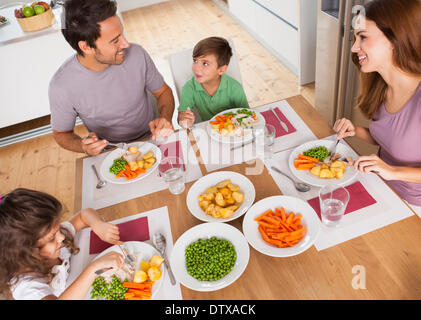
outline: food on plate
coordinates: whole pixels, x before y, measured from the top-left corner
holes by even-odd
[[[143,157],[137,146],[132,146],[128,148],[128,151],[119,158],[114,160],[113,164],[110,168],[110,172],[116,175],[117,178],[124,177],[128,180],[135,178],[139,175],[145,173],[147,169],[151,168],[156,161],[155,154],[151,151],[146,152]]]
[[[185,250],[185,255],[186,269],[189,275],[200,281],[217,281],[230,273],[234,266],[237,258],[237,255],[234,247],[230,241],[213,236],[209,239],[200,239],[188,245]]]
[[[38,1],[39,2],[34,2],[30,4],[26,4],[21,7],[22,8],[16,9],[14,11],[15,17],[18,18],[23,18],[32,17],[32,16],[41,14],[50,9],[50,7],[46,2]]]
[[[0,15],[0,23],[6,23],[7,21],[7,19],[5,17]]]
[[[304,152],[303,151],[303,155],[318,159],[318,161],[322,162],[330,155],[330,151],[324,146],[319,146],[310,149]]]
[[[258,224],[258,229],[263,239],[263,240],[280,248],[293,247],[303,238],[307,229],[301,225],[302,214],[296,214],[293,212],[287,213],[283,207],[274,209],[270,209],[254,219]]]
[[[346,169],[346,163],[340,160],[336,160],[329,166],[330,165],[324,163],[320,166],[315,167],[310,170],[310,173],[321,178],[330,179],[334,178],[341,179]]]
[[[244,200],[245,196],[240,190],[239,186],[233,184],[229,178],[218,183],[214,186],[207,188],[204,193],[198,196],[199,205],[202,210],[207,214],[212,216],[215,218],[229,218],[239,207]]]
[[[140,269],[137,270],[134,276],[133,281],[126,281],[121,285],[128,289],[124,296],[124,299],[129,300],[146,300],[151,298],[152,294],[152,289],[154,282],[159,280],[161,278],[162,274],[160,267],[164,260],[161,256],[153,255],[148,262],[143,260],[140,263]]]
[[[243,108],[245,109],[236,110],[236,112],[228,112],[221,115],[217,115],[214,119],[209,122],[213,130],[217,132],[222,136],[234,136],[241,137],[250,134],[255,125],[259,124],[260,121],[255,112],[249,109]]]
[[[346,157],[346,162],[341,160],[337,160],[341,155],[336,153],[329,159],[324,158],[324,162],[319,161],[319,158],[314,158],[303,154],[299,154],[298,158],[294,159],[294,167],[298,170],[310,170],[310,173],[320,178],[325,179],[334,179],[332,178],[340,179],[342,178],[348,165],[348,164],[352,162],[352,157]]]
[[[151,299],[152,295],[152,291],[153,281],[148,281],[141,283],[129,282],[125,282],[123,283],[123,287],[128,289],[126,293],[124,295],[124,299],[127,300],[147,300]]]
[[[92,286],[91,295],[91,299],[95,299],[97,300],[101,299],[106,300],[125,300],[125,293],[129,290],[123,286],[123,283],[117,276],[113,275],[111,281],[107,282],[103,277],[99,277],[95,279]]]

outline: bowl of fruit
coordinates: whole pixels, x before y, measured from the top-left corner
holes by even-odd
[[[50,6],[46,2],[41,1],[37,2],[34,2],[30,4],[24,4],[20,9],[15,9],[14,13],[17,20],[21,28],[25,32],[30,32],[40,30],[46,28],[50,26],[54,23],[54,15]]]

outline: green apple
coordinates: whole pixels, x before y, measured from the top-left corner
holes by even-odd
[[[40,5],[37,5],[34,7],[34,11],[36,15],[43,13],[46,11],[44,7],[45,6]]]
[[[35,13],[34,9],[30,6],[27,6],[23,8],[23,13],[25,16],[26,17],[30,17],[34,15]]]

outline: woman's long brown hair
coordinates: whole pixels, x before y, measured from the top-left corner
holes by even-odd
[[[48,194],[41,192],[22,188],[18,188],[3,197],[0,202],[0,292],[7,295],[10,299],[10,286],[14,284],[20,276],[28,274],[34,277],[46,278],[49,283],[53,276],[51,263],[37,253],[39,250],[38,240],[45,236],[55,224],[59,223],[62,211],[62,205],[56,198]],[[78,249],[74,246],[73,237],[66,229],[62,228],[60,230],[65,236],[63,243],[72,253],[77,253]]]
[[[372,0],[365,8],[366,18],[376,23],[377,27],[381,30],[393,46],[393,64],[405,72],[417,75],[421,75],[421,0]],[[385,100],[387,91],[387,85],[379,73],[375,72],[367,73],[360,72],[361,84],[361,92],[359,96],[357,106],[367,118],[371,119],[376,111]],[[360,69],[360,66],[357,53],[352,53],[352,59],[355,65]]]

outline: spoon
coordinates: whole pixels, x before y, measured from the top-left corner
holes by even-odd
[[[172,285],[176,285],[176,281],[173,274],[168,260],[165,252],[166,246],[166,240],[164,236],[160,233],[156,233],[153,237],[153,242],[157,250],[160,252],[164,259],[164,262],[168,271],[170,279]]]
[[[102,187],[106,186],[107,181],[101,180],[96,169],[95,165],[92,164],[91,166],[92,168],[93,169],[98,181],[96,187],[97,189],[101,189]]]
[[[310,190],[311,186],[305,183],[299,182],[298,182],[294,180],[284,173],[280,171],[280,170],[275,167],[271,166],[271,169],[286,177],[293,182],[295,187],[297,191],[302,192],[306,192]]]

